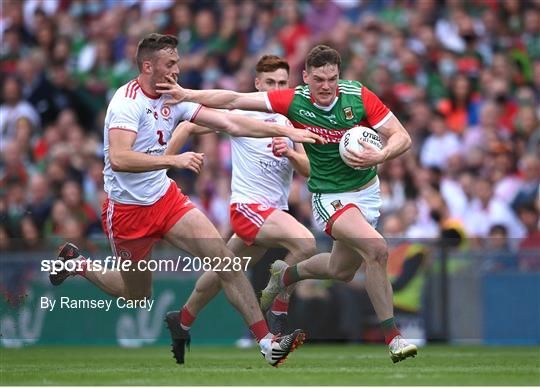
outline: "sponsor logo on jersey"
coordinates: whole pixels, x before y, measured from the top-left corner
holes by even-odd
[[[354,117],[353,110],[352,112],[352,107],[346,107],[343,109],[345,116],[345,118],[348,120],[352,120]]]
[[[337,210],[343,209],[343,206],[340,200],[335,200],[331,202],[332,207],[333,205],[334,211],[339,211]]]
[[[332,124],[336,125],[337,124],[336,117],[333,113],[332,115],[326,116],[322,116],[326,119]]]
[[[312,118],[316,118],[316,116],[313,112],[302,109],[301,108],[298,112],[300,115],[305,117]]]
[[[155,120],[159,119],[158,118],[158,113],[154,111],[153,115]]]
[[[163,106],[161,109],[161,115],[162,115],[164,119],[168,119],[170,116],[171,110],[170,112],[170,107],[166,106]]]
[[[339,129],[326,129],[326,128],[306,126],[305,128],[309,131],[316,134],[320,136],[328,142],[331,143],[340,143],[341,138],[348,129],[349,128]]]
[[[269,122],[274,123],[278,121],[274,118],[267,118],[269,119],[265,119],[264,122]]]
[[[146,108],[146,114],[152,114],[153,112],[153,110],[149,108]]]

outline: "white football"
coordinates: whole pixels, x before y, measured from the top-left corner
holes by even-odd
[[[339,148],[339,152],[342,159],[347,165],[349,165],[347,161],[344,157],[344,154],[347,149],[359,152],[363,151],[364,147],[357,141],[360,140],[364,141],[367,143],[372,145],[378,149],[381,150],[383,147],[381,139],[378,133],[374,130],[370,128],[361,126],[357,126],[347,130],[340,140]]]

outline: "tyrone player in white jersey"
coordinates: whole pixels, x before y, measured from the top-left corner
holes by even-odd
[[[127,271],[93,272],[74,244],[66,243],[59,254],[59,261],[84,260],[89,270],[83,269],[80,274],[110,295],[135,300],[150,298],[152,273],[137,264],[148,257],[155,242],[163,238],[175,246],[199,257],[234,257],[233,252],[227,247],[211,222],[199,211],[166,174],[167,168],[186,168],[199,173],[204,155],[190,152],[179,155],[164,155],[172,131],[179,120],[189,121],[244,136],[287,136],[296,141],[315,142],[319,138],[306,136],[307,132],[293,128],[264,123],[245,117],[224,113],[193,103],[183,103],[171,108],[163,103],[167,98],[156,93],[156,84],[170,80],[177,80],[179,72],[179,56],[176,48],[178,40],[173,36],[150,34],[139,42],[136,58],[140,73],[137,79],[120,88],[113,97],[108,107],[104,125],[105,177],[105,189],[108,195],[102,214],[103,227],[110,241],[113,254],[122,260],[130,260],[131,265]],[[283,362],[291,351],[303,341],[304,335],[300,329],[289,335],[275,337],[270,333],[257,303],[256,296],[243,271],[218,271],[218,276],[228,299],[241,314],[259,342],[263,355],[271,365],[276,366]],[[177,314],[166,318],[173,341],[173,352],[178,363],[183,363],[183,352],[177,352],[181,318]],[[65,271],[50,274],[50,281],[56,286],[73,274]]]
[[[297,263],[313,255],[316,249],[316,242],[310,231],[287,212],[290,187],[292,180],[293,168],[302,175],[309,176],[309,162],[302,145],[283,138],[263,138],[231,137],[232,153],[232,170],[230,219],[234,234],[226,245],[239,257],[251,257],[250,266],[258,262],[269,248],[286,248],[289,252],[285,260],[289,263]],[[182,328],[185,332],[186,343],[190,338],[188,332],[199,313],[222,288],[215,272],[206,272],[199,278],[192,294],[180,312]],[[289,87],[289,64],[283,59],[274,55],[266,55],[261,58],[256,66],[255,88],[261,91],[285,89]],[[289,298],[293,288],[283,291],[274,301],[266,316],[272,332],[285,333]],[[181,123],[173,134],[166,153],[173,155],[178,153],[190,135],[213,132],[211,129],[188,123]],[[264,122],[275,122],[279,124],[293,126],[287,118],[280,114],[234,110],[232,113],[253,117]]]

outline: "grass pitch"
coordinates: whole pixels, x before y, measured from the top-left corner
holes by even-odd
[[[243,350],[230,347],[193,347],[187,356],[187,364],[182,366],[175,365],[168,347],[150,347],[134,349],[111,347],[77,347],[73,346],[43,347],[31,347],[19,349],[0,349],[0,384],[5,385],[540,385],[540,347],[429,346],[419,349],[419,357],[394,364],[390,361],[385,347],[370,345],[352,345],[332,346],[308,344],[293,353],[284,365],[276,369],[266,364],[256,349]]]

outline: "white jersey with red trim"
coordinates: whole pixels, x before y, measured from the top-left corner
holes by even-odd
[[[161,198],[166,192],[169,186],[170,182],[165,169],[153,171],[136,173],[113,171],[110,164],[109,155],[109,130],[114,129],[129,131],[136,133],[136,139],[131,150],[152,155],[163,155],[173,131],[179,121],[184,120],[192,121],[202,106],[199,104],[184,102],[168,107],[163,104],[167,97],[161,96],[148,96],[142,89],[137,80],[133,80],[119,88],[109,103],[104,124],[104,153],[105,157],[104,176],[104,188],[111,200],[125,204],[151,205]]]
[[[231,137],[232,163],[231,203],[238,203],[259,204],[284,210],[288,210],[288,198],[292,180],[293,168],[288,158],[275,156],[272,151],[272,138]],[[233,110],[229,113],[244,115],[265,122],[288,126],[292,126],[289,120],[280,114],[237,110]],[[287,138],[289,147],[294,148],[294,143]]]

